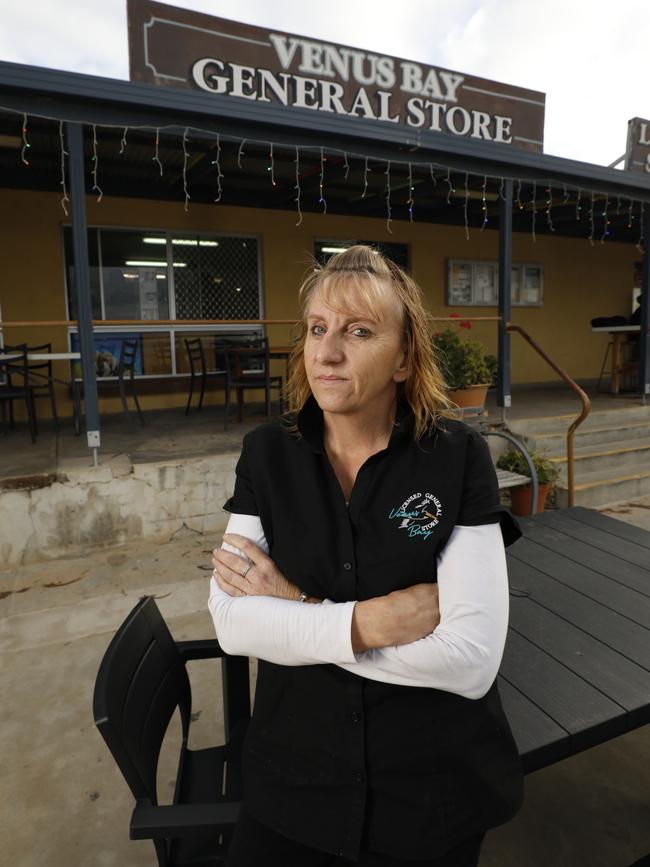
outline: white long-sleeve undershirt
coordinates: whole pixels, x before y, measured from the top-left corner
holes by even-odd
[[[303,603],[267,596],[233,597],[221,589],[213,577],[210,584],[209,607],[221,647],[229,654],[252,656],[282,665],[335,664],[359,676],[394,684],[441,689],[472,699],[479,699],[488,691],[498,672],[506,640],[509,610],[508,581],[504,546],[499,523],[474,526],[456,526],[438,559],[437,577],[439,594],[440,623],[432,633],[414,642],[354,653],[351,638],[352,615],[356,601],[337,603],[325,598],[322,605]],[[259,518],[255,516],[231,514],[226,532],[246,536],[268,553],[268,546]],[[223,542],[222,547],[242,556],[241,551]]]

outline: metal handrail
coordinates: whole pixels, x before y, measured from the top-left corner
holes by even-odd
[[[570,426],[567,432],[567,467],[568,503],[570,507],[574,505],[574,445],[573,436],[576,429],[588,417],[591,407],[591,402],[588,396],[567,373],[554,362],[548,355],[524,329],[519,326],[508,323],[505,329],[510,332],[517,332],[522,336],[581,399],[583,406],[582,411]]]
[[[506,431],[498,431],[488,430],[486,422],[483,417],[484,411],[484,407],[479,406],[475,407],[463,407],[463,417],[468,413],[470,425],[474,417],[476,418],[478,431],[483,437],[496,436],[506,440],[520,452],[527,466],[531,480],[531,499],[530,516],[534,515],[537,510],[537,504],[539,489],[539,484],[537,472],[532,458],[523,443],[512,434]]]
[[[531,493],[531,506],[530,515],[536,514],[539,489],[539,484],[537,472],[532,459],[529,453],[523,443],[510,433],[503,431],[492,431],[486,430],[481,432],[484,437],[491,436],[496,436],[505,439],[513,445],[522,455],[527,465],[530,474],[532,490]]]

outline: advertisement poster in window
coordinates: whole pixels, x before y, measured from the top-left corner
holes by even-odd
[[[135,361],[134,372],[136,376],[144,374],[142,344],[142,336],[138,333],[120,333],[96,333],[92,336],[95,351],[96,373],[97,377],[116,377],[122,342],[126,340],[137,341],[138,345]],[[71,352],[80,352],[79,335],[74,332],[71,336]],[[81,378],[81,363],[78,361],[73,363],[73,374],[75,378]]]

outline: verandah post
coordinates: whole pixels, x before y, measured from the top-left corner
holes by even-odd
[[[641,403],[645,404],[647,395],[650,394],[650,335],[648,335],[648,325],[650,321],[650,204],[646,203],[644,221],[642,229],[645,240],[642,275],[642,293],[640,301],[641,309],[640,324],[639,357],[638,391],[641,396]]]
[[[84,409],[88,447],[93,450],[93,463],[97,465],[97,451],[100,446],[100,428],[93,333],[86,215],[82,125],[78,123],[66,122],[66,127],[69,158],[70,197],[72,209],[72,232],[77,314],[83,383]]]
[[[499,269],[498,292],[498,310],[500,318],[498,326],[498,358],[497,403],[502,409],[502,422],[506,421],[506,409],[511,406],[510,355],[510,334],[506,329],[511,316],[511,282],[512,260],[512,210],[513,182],[509,178],[503,184],[503,195],[499,197]]]

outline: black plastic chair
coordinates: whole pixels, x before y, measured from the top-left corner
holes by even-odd
[[[121,346],[117,372],[118,380],[118,386],[123,408],[126,414],[130,424],[134,424],[127,404],[125,379],[128,375],[129,388],[137,410],[139,419],[142,425],[146,423],[140,406],[136,390],[134,378],[138,347],[138,341],[127,340],[123,340]]]
[[[237,391],[238,423],[243,421],[244,393],[246,389],[260,389],[265,391],[265,406],[267,419],[270,419],[271,395],[271,389],[278,389],[280,414],[283,410],[283,376],[270,376],[270,367],[269,344],[267,337],[261,337],[246,343],[226,346],[226,361],[230,374],[230,383]]]
[[[223,381],[225,397],[225,412],[224,429],[227,429],[229,417],[230,391],[230,374],[226,358],[222,350],[215,346],[216,370],[208,372],[202,340],[198,338],[184,339],[190,367],[190,386],[187,404],[185,410],[185,415],[189,414],[193,397],[196,379],[200,377],[200,390],[198,408],[199,412],[202,408],[207,380],[209,376],[220,376]]]
[[[52,360],[34,361],[28,361],[28,369],[31,375],[30,386],[34,399],[45,397],[50,399],[53,420],[57,429],[59,428],[59,423],[56,405],[52,365]],[[26,345],[28,355],[35,352],[52,353],[52,343],[47,343],[38,345]],[[4,346],[4,352],[10,352],[19,348],[23,344],[16,346]]]
[[[250,717],[248,657],[226,657],[216,639],[175,642],[153,598],[146,595],[138,602],[112,639],[102,659],[96,679],[93,703],[94,720],[136,800],[130,823],[130,839],[153,839],[159,867],[217,867],[223,863],[241,805],[241,745]],[[186,667],[187,660],[222,657],[224,714],[226,741],[224,745],[197,750],[187,748],[191,709],[191,689]],[[156,788],[157,765],[166,730],[177,707],[181,716],[182,739],[173,803],[159,807]]]
[[[10,427],[14,428],[13,401],[22,399],[25,403],[32,443],[35,443],[38,429],[33,390],[30,383],[26,344],[19,344],[11,347],[11,354],[18,356],[10,361],[0,363],[0,376],[4,376],[5,382],[0,385],[0,399],[3,434],[6,434],[6,405],[9,404],[9,411]],[[9,348],[5,346],[0,352],[9,354]]]

